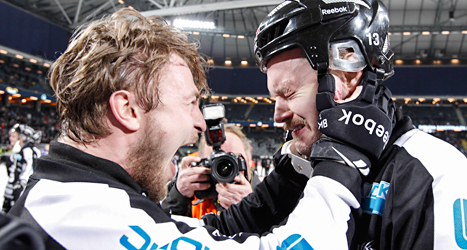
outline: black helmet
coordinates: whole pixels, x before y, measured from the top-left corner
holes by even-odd
[[[22,124],[15,124],[10,131],[14,131],[18,132],[20,139],[23,135],[25,138],[24,137],[25,142],[31,142],[31,143],[35,142],[34,136],[36,132],[34,129],[26,125]]]
[[[393,52],[389,46],[389,37],[388,33],[389,23],[387,8],[378,0],[287,0],[273,9],[261,23],[256,33],[255,44],[255,55],[262,72],[266,72],[267,62],[275,55],[286,50],[298,47],[303,51],[312,67],[321,75],[326,73],[330,63],[334,63],[330,57],[332,43],[341,42],[345,45],[353,44],[352,48],[361,50],[362,62],[356,62],[357,66],[370,66],[372,72],[383,71],[386,78],[393,75]]]

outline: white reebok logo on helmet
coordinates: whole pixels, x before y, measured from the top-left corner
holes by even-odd
[[[369,9],[370,9],[370,7],[365,1],[361,0],[322,0],[323,2],[327,4],[342,3],[353,3],[361,5]]]

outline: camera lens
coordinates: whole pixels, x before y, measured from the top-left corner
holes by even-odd
[[[238,173],[239,172],[238,168],[239,168],[235,158],[228,154],[224,153],[220,155],[217,155],[213,160],[211,166],[211,174],[214,180],[218,182],[225,182],[223,183],[233,182],[233,180]]]
[[[230,175],[231,175],[233,169],[233,165],[231,161],[227,160],[223,160],[219,162],[217,168],[217,173],[222,177],[227,177]]]

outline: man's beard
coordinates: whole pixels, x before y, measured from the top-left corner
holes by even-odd
[[[129,163],[133,179],[148,193],[148,198],[155,202],[159,202],[167,196],[167,190],[165,176],[165,172],[168,171],[168,164],[163,164],[162,149],[162,143],[156,140],[161,137],[161,133],[152,128],[146,130],[145,134],[138,144],[132,147],[129,154]]]
[[[305,126],[301,129],[307,129],[311,132],[310,136],[312,137],[310,138],[300,138],[298,137],[293,139],[296,141],[295,146],[295,148],[298,154],[302,156],[303,158],[308,159],[308,158],[311,153],[312,146],[319,138],[321,134],[316,128],[316,132],[314,132],[314,131],[306,119],[299,117],[297,118],[292,119],[294,120],[288,120],[284,125],[284,130],[289,130],[297,125],[303,125]],[[306,141],[309,140],[311,141]]]

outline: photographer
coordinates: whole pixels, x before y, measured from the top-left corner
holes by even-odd
[[[202,158],[206,158],[211,155],[213,148],[206,143],[206,137],[204,133],[202,134],[199,145],[199,157],[191,156],[184,157],[181,162],[175,186],[170,191],[167,197],[162,203],[162,208],[169,211],[173,214],[199,218],[205,214],[211,212],[217,213],[230,207],[230,205],[238,203],[243,197],[247,196],[260,181],[256,174],[252,171],[251,166],[252,147],[250,142],[243,133],[240,127],[228,123],[224,125],[226,141],[221,145],[221,149],[226,152],[232,152],[236,155],[244,155],[248,171],[243,171],[234,179],[235,183],[227,183],[219,182],[215,184],[215,189],[219,195],[213,197],[209,197],[202,199],[194,199],[195,191],[204,190],[211,188],[211,184],[206,182],[210,178],[211,169],[191,167],[192,162],[199,162]]]

